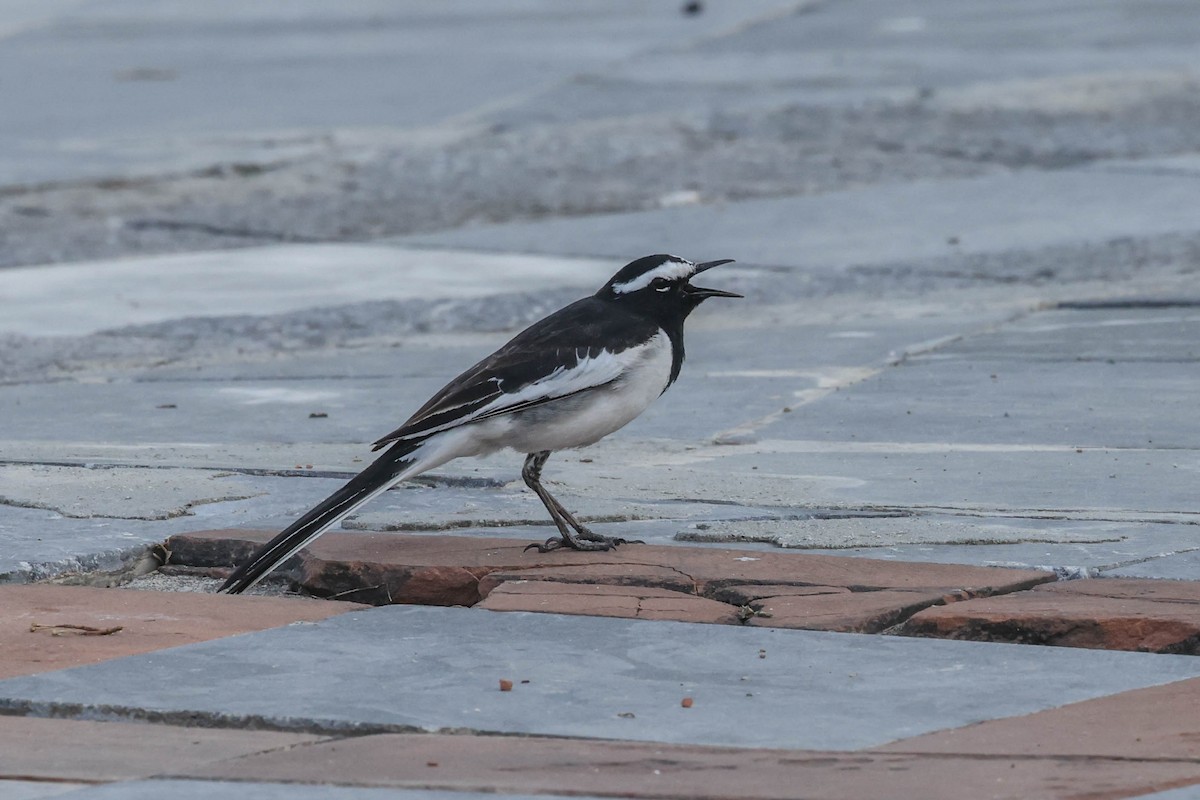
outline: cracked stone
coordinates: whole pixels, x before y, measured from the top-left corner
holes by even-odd
[[[695,594],[697,588],[696,583],[690,576],[671,566],[659,566],[640,563],[599,563],[595,564],[549,566],[515,571],[498,571],[490,573],[480,581],[480,594],[486,598],[494,588],[515,580],[550,581],[561,584],[602,584],[612,586],[657,587],[683,593]]]
[[[920,611],[902,625],[899,632],[909,635],[932,637],[1200,655],[1200,582],[1102,578],[1058,583],[1003,597],[981,598]]]
[[[943,601],[943,596],[935,592],[885,591],[857,592],[832,594],[790,595],[770,597],[750,603],[756,614],[747,619],[748,625],[846,632],[877,633],[905,619],[915,612]]]
[[[918,608],[959,598],[1020,590],[1054,578],[1044,571],[885,561],[780,552],[747,556],[746,551],[645,545],[627,546],[605,553],[554,552],[547,555],[525,550],[523,541],[495,538],[344,532],[333,532],[319,539],[284,566],[283,572],[309,593],[374,604],[403,603],[470,606],[484,600],[484,607],[732,623],[739,621],[738,610],[757,597],[751,604],[773,616],[753,616],[752,623],[781,627],[877,631],[894,624]],[[246,556],[275,532],[227,530],[182,534],[167,541],[173,564],[225,568]]]
[[[735,624],[739,621],[735,609],[724,603],[676,591],[643,587],[514,580],[495,587],[477,607],[497,611],[528,611],[567,614],[728,624]]]
[[[160,470],[116,467],[99,469],[61,466],[10,464],[0,468],[0,504],[52,510],[70,518],[102,518],[161,520],[188,515],[192,506],[245,499],[263,494],[259,492],[247,492],[245,485],[208,471],[187,469]]]

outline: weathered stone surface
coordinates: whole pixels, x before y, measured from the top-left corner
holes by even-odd
[[[1007,596],[982,598],[921,611],[904,623],[901,632],[911,635],[949,638],[1172,653],[1200,654],[1200,582],[1121,579],[1101,579],[1058,583]]]
[[[750,604],[757,613],[746,620],[749,625],[866,633],[876,633],[903,620],[916,611],[942,601],[942,595],[938,593],[882,590],[883,591],[809,595],[785,595],[766,598]]]
[[[0,585],[0,642],[0,678],[71,667],[303,621],[315,621],[360,608],[359,604],[326,603],[303,598],[233,597],[194,593],[163,592],[48,585]],[[56,627],[69,625],[91,627],[92,633],[80,628]]]
[[[125,780],[196,768],[235,757],[287,748],[322,739],[314,735],[263,731],[191,728],[119,722],[101,722],[0,716],[0,779],[17,777],[52,781],[77,780],[90,782]]]
[[[534,581],[551,581],[563,584],[601,584],[613,586],[644,587],[656,587],[680,593],[695,594],[698,590],[696,582],[687,574],[674,567],[635,563],[618,564],[602,563],[596,564],[549,566],[524,570],[507,570],[492,572],[480,581],[480,594],[486,598],[496,587],[511,581],[529,580]]]
[[[987,797],[997,800],[1063,796],[1067,786],[1072,797],[1122,797],[1200,782],[1200,763],[1189,761],[1049,758],[995,758],[888,753],[742,749],[532,737],[494,737],[391,734],[363,737],[241,758],[217,765],[178,771],[181,776],[243,780],[279,780],[333,784],[537,794],[554,793],[631,797],[760,800],[792,800],[799,796],[821,800],[919,798],[926,800],[961,800],[965,787],[987,787]]]
[[[979,643],[555,614],[494,613],[478,609],[394,605],[355,611],[307,625],[291,625],[78,668],[0,681],[0,707],[12,713],[176,720],[331,732],[474,732],[740,747],[853,750],[981,721],[1030,713],[1116,692],[1200,676],[1200,659],[1184,656]],[[513,692],[498,691],[498,678],[514,681]],[[695,698],[691,709],[679,706],[683,695]]]
[[[664,619],[691,622],[734,624],[740,621],[735,609],[727,604],[689,594],[664,589],[572,583],[517,580],[501,584],[482,601],[478,607],[498,611],[527,611],[647,619]]]
[[[765,584],[805,587],[838,587],[861,591],[885,589],[954,591],[969,590],[983,595],[1017,590],[1055,579],[1051,572],[961,565],[897,562],[835,556],[670,546],[632,545],[601,553],[558,551],[546,554],[525,550],[526,541],[503,538],[334,531],[317,540],[299,555],[303,567],[292,571],[310,591],[332,594],[372,583],[351,584],[351,572],[337,565],[353,563],[356,570],[381,570],[368,574],[375,580],[385,571],[405,575],[432,567],[462,569],[479,578],[495,573],[548,580],[656,585],[671,583],[667,588],[680,589],[690,586],[695,593],[706,596],[730,586]],[[200,566],[229,566],[277,532],[252,530],[215,530],[173,536],[167,544],[173,553],[172,563]],[[456,592],[469,580],[463,575],[457,575]],[[404,594],[393,594],[394,602],[410,602]]]
[[[1200,679],[1189,679],[1141,689],[1132,690],[1021,716],[990,720],[966,727],[946,730],[897,741],[871,749],[888,752],[1023,756],[1142,758],[1196,760],[1200,757]]]

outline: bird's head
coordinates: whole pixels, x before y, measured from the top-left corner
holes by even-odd
[[[684,317],[708,297],[722,297],[739,298],[743,296],[731,292],[694,286],[690,281],[696,274],[733,261],[728,259],[705,262],[697,264],[672,255],[658,254],[640,258],[628,264],[615,274],[596,295],[602,299],[638,307],[651,313],[669,316],[680,315]]]

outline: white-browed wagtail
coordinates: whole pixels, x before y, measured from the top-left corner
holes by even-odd
[[[731,260],[696,263],[665,254],[642,257],[621,268],[595,295],[579,300],[537,322],[445,386],[400,427],[375,443],[372,449],[388,448],[380,458],[254,553],[233,572],[218,592],[242,593],[358,507],[398,483],[459,457],[485,455],[506,447],[527,454],[521,476],[542,501],[561,535],[533,546],[544,552],[564,547],[580,550],[607,550],[625,541],[596,534],[578,522],[541,484],[541,470],[552,451],[589,446],[635,419],[677,379],[684,357],[683,328],[686,317],[708,297],[741,297],[731,292],[694,286],[691,277]]]

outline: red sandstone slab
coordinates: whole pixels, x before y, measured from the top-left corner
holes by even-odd
[[[739,622],[735,608],[727,604],[679,592],[654,588],[529,581],[512,581],[500,585],[476,607],[497,611],[524,611],[644,619],[663,619],[690,622],[732,624]]]
[[[60,669],[303,621],[315,621],[362,607],[355,604],[332,603],[300,598],[235,597],[196,593],[144,591],[40,584],[0,586],[0,642],[0,678]],[[121,629],[104,635],[88,635],[77,629],[54,627],[66,625],[84,626],[101,631]]]
[[[1111,580],[1103,578],[1039,586],[1036,590],[998,597],[982,598],[921,611],[903,624],[903,634],[946,638],[1169,653],[1200,654],[1200,583],[1183,581]]]
[[[742,749],[532,737],[496,737],[388,734],[310,745],[178,772],[181,777],[192,777],[511,793],[589,794],[638,798],[675,798],[757,800],[894,800],[898,798],[960,800],[964,797],[1022,800],[1045,797],[1116,798],[1200,783],[1200,764],[1196,761],[954,756],[868,752],[831,752]]]
[[[481,596],[486,598],[497,586],[513,581],[547,581],[568,584],[583,584],[657,588],[694,595],[699,589],[695,581],[677,568],[639,563],[598,563],[581,565],[567,564],[516,570],[497,570],[489,573],[479,581],[479,591]]]
[[[943,596],[940,592],[883,591],[834,594],[792,595],[766,598],[752,603],[751,607],[758,613],[747,620],[748,625],[845,632],[876,633],[896,624],[915,612],[942,601]]]
[[[1067,581],[1045,586],[1036,587],[1036,591],[1050,591],[1057,594],[1143,600],[1159,602],[1170,602],[1200,605],[1200,581],[1107,578]]]
[[[1176,759],[1200,762],[1200,677],[1088,700],[1023,716],[986,721],[962,728],[946,730],[898,741],[873,749],[882,752],[892,752],[1000,756],[1104,757],[1138,759]]]
[[[959,565],[901,562],[809,554],[666,546],[630,545],[608,552],[555,551],[546,555],[524,549],[526,542],[509,539],[442,535],[424,536],[394,533],[333,532],[317,540],[299,559],[300,569],[292,573],[312,592],[373,603],[473,604],[481,598],[480,583],[496,572],[510,579],[532,570],[538,580],[654,586],[710,597],[727,586],[770,584],[850,588],[857,591],[888,589],[950,593],[960,591],[982,595],[1020,590],[1055,578],[1050,572]],[[272,531],[223,530],[199,532],[172,537],[168,544],[173,553],[172,562],[197,566],[230,566],[276,533]]]
[[[0,716],[0,779],[97,782],[137,779],[180,770],[196,769],[231,758],[274,751],[321,740],[319,736],[276,732],[189,728],[172,726],[115,722],[97,722]]]

